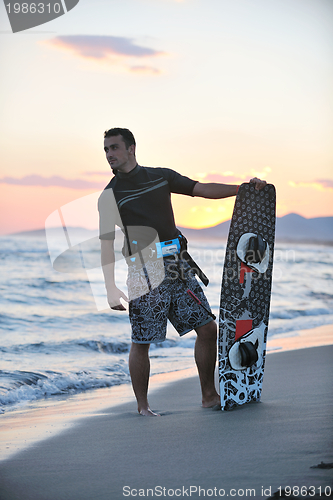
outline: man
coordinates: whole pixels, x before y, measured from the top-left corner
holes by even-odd
[[[107,160],[115,176],[104,190],[99,200],[101,252],[101,258],[108,300],[111,309],[122,311],[126,309],[120,300],[129,302],[129,313],[132,330],[132,342],[129,357],[129,367],[133,388],[137,401],[139,414],[146,416],[158,416],[150,409],[147,398],[150,366],[148,351],[151,342],[161,342],[165,339],[167,318],[171,321],[180,336],[192,330],[196,330],[195,358],[200,380],[202,395],[202,406],[208,408],[220,404],[220,398],[215,388],[214,378],[217,350],[217,329],[206,298],[200,286],[190,271],[190,265],[182,259],[182,252],[179,246],[184,240],[175,226],[170,196],[172,192],[191,196],[215,199],[235,196],[239,186],[213,183],[204,184],[185,177],[170,169],[142,167],[137,164],[135,152],[136,146],[133,134],[127,129],[113,128],[104,133],[104,149]],[[129,265],[128,281],[129,298],[115,286],[114,272],[114,226],[119,225],[125,235],[123,252]],[[249,181],[255,183],[257,189],[263,188],[266,182],[255,178]],[[150,228],[159,236],[152,245],[153,236],[144,228]],[[157,249],[167,252],[158,259],[154,253]],[[201,306],[188,294],[189,289],[201,302]],[[142,257],[148,247],[150,251]],[[164,272],[161,277],[161,264]]]

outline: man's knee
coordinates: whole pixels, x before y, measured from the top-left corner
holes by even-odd
[[[210,321],[210,322],[196,329],[197,336],[201,339],[211,340],[215,342],[217,338],[217,326],[215,322],[216,321]]]

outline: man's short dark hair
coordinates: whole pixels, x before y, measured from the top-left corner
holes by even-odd
[[[131,131],[125,128],[112,128],[104,132],[104,138],[113,137],[120,135],[122,136],[123,140],[125,144],[127,150],[131,145],[136,145],[135,139],[134,136]]]

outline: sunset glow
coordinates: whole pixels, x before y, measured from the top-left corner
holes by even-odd
[[[112,176],[103,151],[103,131],[115,126],[130,128],[136,137],[138,164],[168,167],[198,181],[240,184],[255,176],[263,178],[277,187],[277,216],[295,212],[308,218],[333,215],[332,133],[333,129],[331,98],[333,47],[332,34],[333,2],[310,0],[218,0],[159,0],[131,0],[115,3],[104,0],[95,2],[80,2],[76,8],[41,28],[13,34],[2,3],[1,30],[1,93],[4,97],[1,123],[0,234],[43,228],[49,214],[66,204],[103,189]],[[210,200],[172,195],[177,225],[198,228],[214,225],[231,218],[234,199]],[[95,218],[90,216],[76,222],[83,226],[91,225]]]

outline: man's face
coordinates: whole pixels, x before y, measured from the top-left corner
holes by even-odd
[[[130,158],[133,157],[134,149],[134,145],[132,145],[127,149],[124,141],[121,135],[112,137],[108,137],[104,139],[104,149],[108,163],[113,170],[125,171],[126,172]]]

